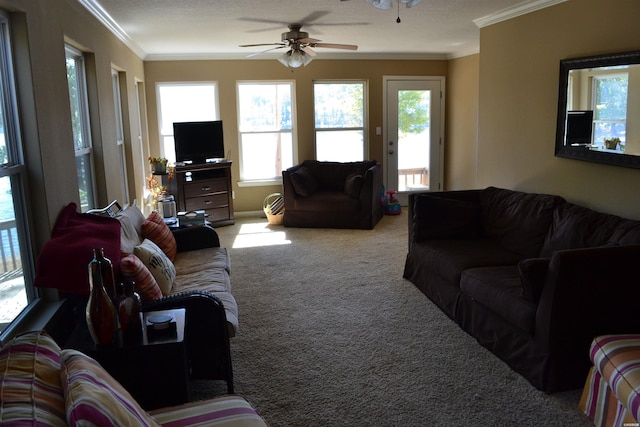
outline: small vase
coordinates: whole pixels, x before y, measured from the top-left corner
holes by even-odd
[[[167,170],[167,162],[154,162],[152,165],[154,175],[155,174],[166,174]]]
[[[142,339],[142,323],[140,319],[140,314],[142,307],[140,295],[134,289],[134,282],[127,281],[121,284],[120,293],[118,300],[118,311],[123,337],[124,345],[137,345],[141,343]]]
[[[94,250],[94,257],[88,267],[89,274],[90,292],[89,298],[86,309],[86,313],[87,325],[92,338],[97,345],[106,345],[113,344],[116,340],[119,328],[119,321],[117,312],[112,297],[109,293],[108,289],[113,290],[111,295],[115,295],[115,286],[113,280],[113,272],[112,265],[109,259],[104,256],[104,252],[102,248],[98,248]]]

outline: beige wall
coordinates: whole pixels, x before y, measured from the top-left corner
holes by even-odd
[[[477,168],[477,187],[492,185],[529,191],[559,194],[571,201],[604,211],[640,220],[640,198],[637,193],[640,182],[640,170],[631,169],[554,157],[554,148],[559,74],[560,59],[640,49],[640,3],[636,0],[573,0],[481,29],[481,42],[479,74],[479,119]]]
[[[477,54],[450,61],[447,94],[447,114],[446,118],[447,140],[445,147],[445,174],[444,178],[446,190],[455,190],[475,188],[477,168],[476,161],[478,118],[478,107],[479,85],[478,75],[479,63],[479,55]]]
[[[447,61],[387,61],[365,60],[357,61],[316,59],[309,66],[292,71],[274,59],[267,60],[220,61],[169,61],[145,62],[145,74],[149,120],[149,140],[154,154],[159,154],[159,145],[155,87],[157,82],[186,81],[217,81],[219,86],[220,118],[224,121],[225,143],[225,150],[231,150],[231,158],[234,162],[232,170],[235,195],[234,208],[237,212],[261,210],[264,197],[273,192],[281,192],[281,186],[263,187],[240,187],[236,184],[239,179],[236,93],[236,82],[240,80],[295,80],[297,109],[298,141],[298,160],[314,158],[314,132],[312,86],[314,80],[333,79],[356,79],[369,81],[369,129],[370,147],[369,158],[383,162],[382,136],[375,136],[375,128],[383,125],[383,76],[447,76]]]
[[[35,231],[34,245],[37,253],[46,240],[61,208],[71,202],[79,203],[78,191],[65,63],[65,40],[88,53],[88,65],[91,81],[93,141],[95,146],[99,203],[104,204],[113,199],[122,199],[115,142],[115,115],[110,73],[113,65],[123,71],[129,114],[135,113],[134,80],[143,78],[143,62],[99,23],[75,0],[0,0],[0,7],[12,13],[19,99],[29,181],[29,200]],[[137,178],[142,188],[143,171],[140,171],[141,160],[140,149],[134,152],[129,145],[129,163],[138,168]],[[138,135],[137,118],[128,120],[127,135]],[[133,183],[130,190],[136,191]]]

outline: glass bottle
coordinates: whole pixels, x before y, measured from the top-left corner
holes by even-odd
[[[104,256],[103,248],[97,248],[93,250],[94,256],[88,267],[90,288],[90,294],[86,309],[86,316],[88,329],[94,341],[98,345],[107,345],[115,342],[119,331],[119,323],[118,314],[108,289],[114,290],[113,294],[115,294],[115,285],[113,281],[113,271],[111,261]]]
[[[118,311],[124,342],[127,345],[136,345],[141,343],[142,339],[142,323],[140,319],[140,314],[142,307],[140,295],[134,290],[135,282],[127,281],[120,284],[120,294],[118,300]]]

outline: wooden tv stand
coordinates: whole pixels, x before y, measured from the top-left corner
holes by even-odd
[[[174,179],[169,180],[163,175],[163,185],[167,187],[169,193],[175,196],[178,211],[186,211],[205,210],[206,220],[214,226],[221,226],[234,224],[234,217],[231,174],[232,161],[223,161],[221,162],[200,164],[182,165],[175,167]]]

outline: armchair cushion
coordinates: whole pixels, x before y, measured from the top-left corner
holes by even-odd
[[[356,199],[359,198],[361,190],[363,186],[363,179],[362,175],[357,174],[353,174],[346,178],[344,192],[351,197]]]
[[[119,383],[93,359],[76,350],[66,349],[61,351],[62,366],[60,372],[60,376],[63,387],[66,407],[66,412],[69,425],[85,425],[106,426],[110,425],[149,426],[159,426],[157,422],[143,410],[124,387]]]
[[[302,166],[295,171],[291,175],[291,179],[295,192],[299,195],[303,197],[307,197],[313,194],[317,189],[318,185],[309,168]]]

